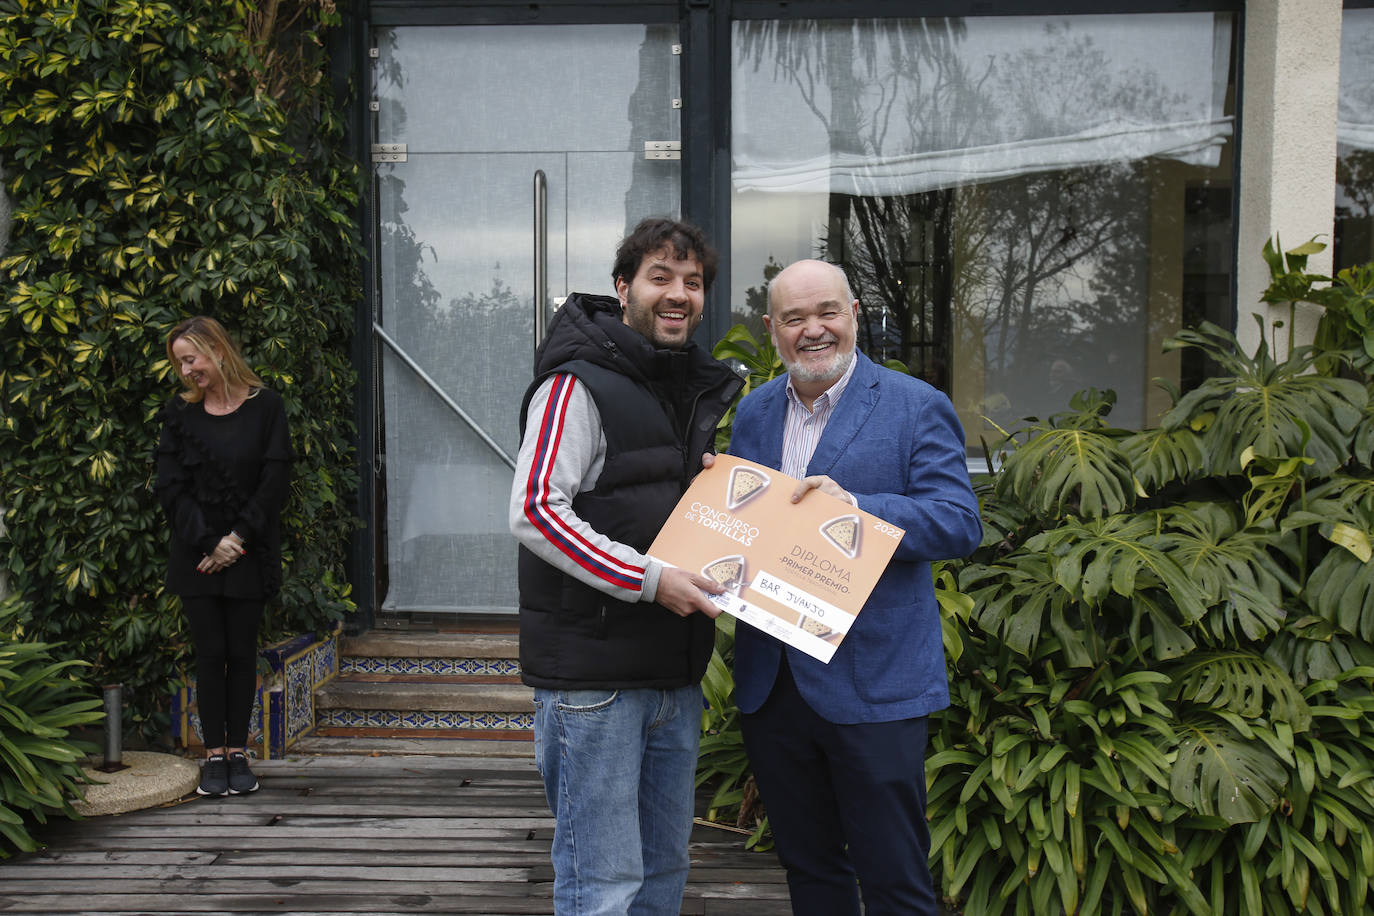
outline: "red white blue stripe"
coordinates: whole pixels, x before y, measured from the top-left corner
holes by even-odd
[[[555,512],[549,503],[549,481],[556,459],[564,427],[569,401],[577,380],[572,374],[557,374],[552,377],[553,382],[541,421],[535,452],[527,482],[524,509],[525,516],[544,537],[578,565],[600,579],[619,587],[634,591],[642,591],[644,568],[621,561],[590,542]]]

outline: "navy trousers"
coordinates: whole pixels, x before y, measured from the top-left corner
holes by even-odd
[[[769,698],[757,712],[742,716],[743,739],[773,832],[778,857],[786,871],[794,916],[860,916],[860,893],[866,915],[938,916],[937,902],[928,865],[930,839],[925,814],[926,792],[924,765],[928,721],[924,718],[841,726],[820,718],[800,696],[785,660]]]

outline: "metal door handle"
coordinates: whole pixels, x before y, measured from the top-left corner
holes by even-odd
[[[534,229],[534,344],[536,352],[544,340],[546,331],[548,290],[548,245],[547,184],[545,174],[542,170],[536,170],[533,177]]]

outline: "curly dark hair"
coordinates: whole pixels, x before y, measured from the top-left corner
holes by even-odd
[[[670,245],[674,257],[680,259],[695,255],[701,264],[705,290],[709,288],[716,273],[719,259],[716,250],[706,239],[703,231],[698,227],[686,222],[665,217],[652,217],[642,220],[618,246],[612,273],[613,282],[623,277],[627,283],[633,280],[645,256]]]

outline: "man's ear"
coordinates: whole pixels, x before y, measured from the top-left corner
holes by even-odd
[[[615,279],[615,288],[622,308],[626,307],[627,303],[629,288],[629,282],[622,276]]]

